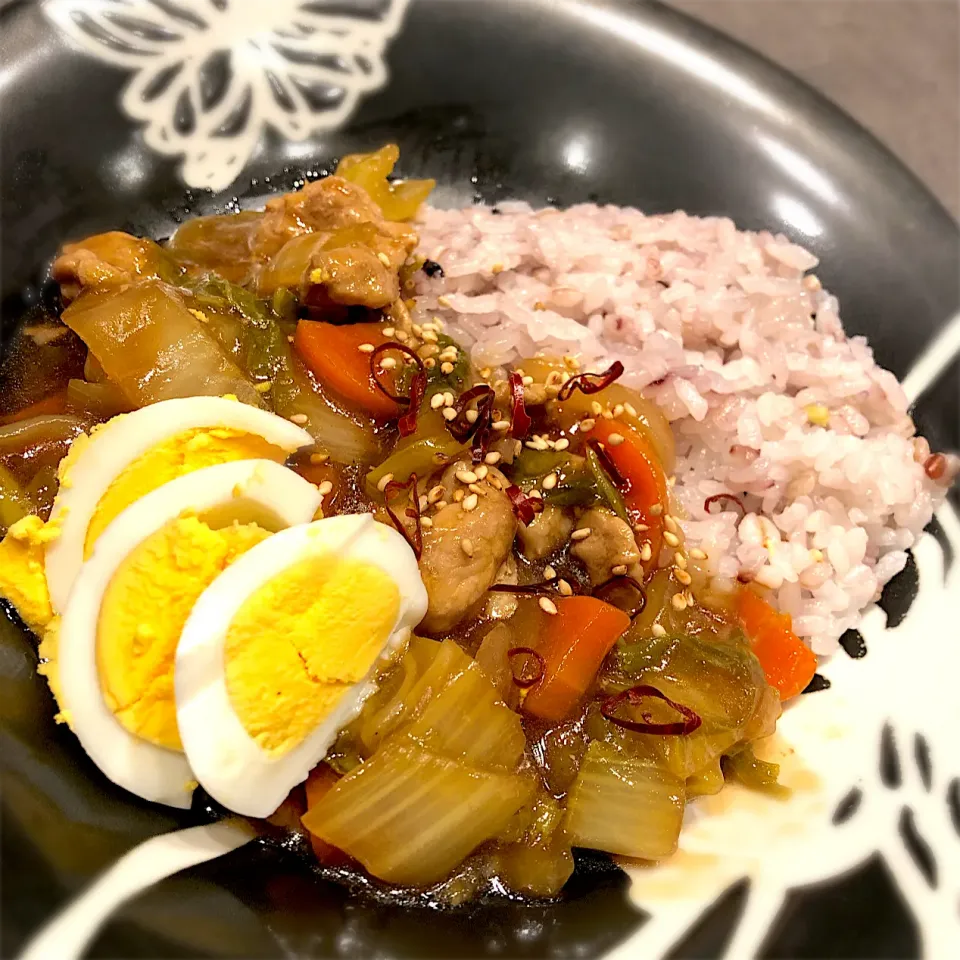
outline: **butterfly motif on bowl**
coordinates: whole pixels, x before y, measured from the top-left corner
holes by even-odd
[[[268,128],[290,141],[302,141],[339,126],[353,113],[361,97],[386,83],[385,49],[401,24],[408,0],[357,0],[332,12],[305,0],[46,0],[43,10],[69,40],[87,54],[132,73],[119,102],[124,112],[142,127],[143,141],[163,156],[182,157],[181,177],[189,187],[221,190],[234,181],[255,154]]]

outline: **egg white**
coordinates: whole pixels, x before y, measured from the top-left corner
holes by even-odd
[[[112,521],[97,541],[91,556],[81,567],[60,624],[58,660],[62,708],[68,713],[72,728],[86,752],[109,779],[144,799],[184,808],[189,808],[193,777],[186,754],[161,747],[130,733],[110,711],[102,693],[97,662],[97,633],[100,610],[107,587],[123,560],[144,540],[187,510],[199,513],[232,505],[243,511],[253,505],[275,516],[284,525],[302,524],[312,519],[323,500],[314,486],[289,469],[268,459],[229,462],[201,469],[164,484],[131,505]]]
[[[176,654],[175,678],[178,724],[184,749],[196,778],[210,795],[228,809],[247,816],[266,817],[274,812],[294,786],[303,781],[327,752],[340,730],[359,713],[364,701],[374,689],[378,667],[404,649],[411,632],[426,613],[427,597],[412,549],[398,532],[366,514],[331,517],[283,531],[253,547],[219,575],[198,599],[183,630]],[[225,678],[225,642],[231,623],[245,601],[256,590],[300,560],[323,553],[338,559],[360,560],[379,567],[396,583],[401,600],[397,618],[379,657],[363,679],[345,693],[332,713],[295,748],[280,757],[268,754],[249,736],[231,703]]]
[[[185,431],[206,428],[227,428],[254,434],[289,453],[314,442],[312,437],[302,428],[275,414],[234,400],[221,397],[188,397],[158,402],[112,420],[90,435],[88,446],[72,466],[56,497],[50,519],[60,527],[60,535],[46,548],[45,572],[53,610],[59,613],[65,609],[73,585],[84,559],[84,546],[90,521],[101,499],[120,472],[152,448]]]

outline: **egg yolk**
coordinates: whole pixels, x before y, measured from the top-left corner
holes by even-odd
[[[106,589],[100,609],[97,632],[97,663],[104,700],[122,725],[133,734],[168,749],[182,749],[177,725],[174,689],[174,667],[176,647],[186,621],[199,596],[222,571],[240,555],[270,535],[256,524],[235,524],[214,530],[196,516],[182,516],[161,528],[133,549],[118,567]]]
[[[247,733],[267,752],[281,756],[296,747],[326,718],[349,688],[364,678],[386,643],[396,623],[400,601],[399,588],[384,570],[369,563],[343,559],[327,554],[300,560],[253,592],[242,605],[228,628],[225,645],[225,680],[231,704]]]
[[[39,635],[51,620],[53,614],[43,566],[45,544],[44,533],[47,527],[39,517],[30,515],[13,524],[0,544],[0,595],[10,601],[28,628]]]
[[[167,482],[196,470],[227,462],[251,459],[268,459],[283,463],[287,455],[282,449],[269,443],[258,435],[225,428],[200,428],[184,432],[150,449],[118,474],[100,500],[87,528],[84,550],[85,559],[89,558],[96,540],[115,517],[134,502]]]

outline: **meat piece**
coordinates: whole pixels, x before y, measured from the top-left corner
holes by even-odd
[[[541,513],[537,514],[530,524],[519,526],[518,534],[523,555],[530,560],[540,560],[552,554],[563,546],[573,529],[573,519],[564,509],[548,503]]]
[[[255,254],[267,261],[258,279],[258,294],[267,298],[280,286],[298,290],[303,302],[331,302],[346,306],[359,305],[381,310],[400,296],[398,271],[418,243],[418,234],[410,225],[385,220],[378,206],[362,188],[338,177],[329,177],[311,184],[300,191],[269,201],[254,241]]]
[[[331,176],[308,184],[301,190],[273,198],[267,202],[263,217],[254,238],[253,249],[257,256],[264,259],[272,257],[292,238],[311,232],[332,233],[342,228],[368,222],[379,222],[382,218],[381,211],[364,189],[339,177]]]
[[[627,567],[626,574],[642,581],[643,574],[639,549],[633,532],[629,525],[607,509],[595,507],[584,512],[577,522],[577,529],[589,528],[590,534],[586,538],[573,541],[570,553],[585,564],[591,582],[595,585],[605,582],[615,575],[614,568]]]
[[[420,571],[428,596],[428,611],[419,629],[431,634],[442,634],[450,630],[480,602],[489,588],[496,580],[511,551],[517,524],[511,503],[505,493],[490,481],[495,480],[506,487],[508,483],[499,472],[491,469],[485,479],[476,483],[476,508],[465,510],[460,502],[450,502],[437,512],[428,514],[433,524],[424,531]],[[458,462],[445,472],[444,483],[450,489],[457,483],[467,497],[472,496],[467,487],[455,479],[456,471],[470,468],[468,464]]]
[[[70,303],[84,290],[94,288],[114,288],[140,280],[155,279],[172,279],[175,268],[161,247],[152,240],[137,238],[117,230],[92,236],[80,242],[65,245],[52,266],[51,273],[53,279],[60,284],[63,300]]]

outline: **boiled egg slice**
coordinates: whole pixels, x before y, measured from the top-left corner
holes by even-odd
[[[161,486],[126,508],[99,537],[89,559],[81,567],[58,629],[56,663],[60,708],[85,750],[110,780],[145,799],[188,808],[194,783],[177,727],[173,676],[176,645],[194,603],[210,583],[244,551],[270,537],[273,531],[312,520],[322,499],[314,486],[290,470],[270,460],[249,460],[222,464],[195,471]]]
[[[265,817],[273,813],[291,790],[323,758],[342,727],[355,717],[373,689],[379,667],[404,650],[411,632],[426,612],[427,598],[412,549],[399,533],[367,514],[332,517],[285,530],[252,548],[214,581],[195,604],[177,648],[175,678],[178,722],[186,755],[198,781],[221,805],[246,816]]]
[[[224,397],[190,397],[163,401],[117,417],[77,438],[60,467],[60,488],[49,519],[59,535],[46,547],[45,571],[53,609],[59,613],[65,609],[74,581],[85,558],[90,555],[97,538],[117,515],[137,499],[179,476],[222,462],[263,458],[281,462],[292,452],[314,441],[304,429],[273,413]]]

